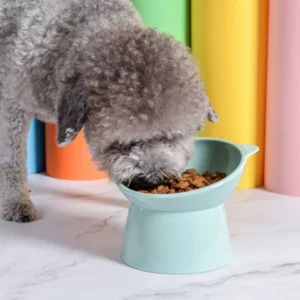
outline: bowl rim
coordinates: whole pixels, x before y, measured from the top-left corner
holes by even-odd
[[[208,137],[195,137],[195,142],[200,140],[203,141],[210,141],[221,142],[228,145],[232,146],[238,150],[241,156],[240,162],[236,169],[223,179],[211,185],[198,189],[192,191],[188,191],[183,193],[165,194],[151,194],[138,192],[131,189],[122,184],[117,184],[117,185],[121,191],[132,195],[141,197],[146,198],[153,198],[157,199],[162,198],[180,198],[184,196],[190,196],[201,193],[210,191],[210,190],[218,187],[222,185],[231,180],[235,175],[245,164],[246,159],[247,159],[239,145],[224,139]]]

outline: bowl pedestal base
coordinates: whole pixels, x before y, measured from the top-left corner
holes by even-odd
[[[154,211],[139,207],[132,203],[130,207],[125,232],[122,254],[122,261],[126,264],[137,269],[150,272],[166,274],[191,274],[211,271],[223,267],[229,263],[231,259],[231,247],[226,215],[225,209],[223,204],[213,208],[205,210],[190,212],[174,212]]]

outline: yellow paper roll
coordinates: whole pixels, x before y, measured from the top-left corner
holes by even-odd
[[[192,0],[192,48],[193,52],[200,63],[201,77],[203,78],[205,87],[212,104],[219,115],[219,122],[214,124],[208,124],[200,136],[209,136],[223,138],[236,143],[249,143],[258,145],[260,149],[258,154],[249,159],[244,175],[238,188],[251,188],[263,185],[265,117],[267,47],[268,9],[268,0]]]

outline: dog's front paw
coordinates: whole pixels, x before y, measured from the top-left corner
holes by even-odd
[[[30,200],[21,200],[19,201],[11,201],[4,205],[2,212],[2,217],[4,220],[18,222],[29,222],[34,220],[36,214],[36,210],[33,204]]]

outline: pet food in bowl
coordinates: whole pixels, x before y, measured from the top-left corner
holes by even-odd
[[[188,169],[183,172],[181,177],[177,177],[168,179],[164,182],[164,184],[157,187],[153,189],[146,190],[142,190],[138,185],[134,185],[133,188],[135,190],[142,193],[159,194],[169,194],[180,193],[184,192],[191,191],[210,185],[219,181],[226,177],[226,173],[218,172],[212,173],[207,171],[201,175],[196,169]]]

